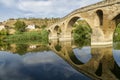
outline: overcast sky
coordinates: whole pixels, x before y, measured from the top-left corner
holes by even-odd
[[[0,21],[3,21],[10,18],[22,18],[27,17],[27,18],[31,17],[42,18],[49,17],[47,18],[54,17],[62,17],[66,15],[72,11],[78,8],[82,8],[81,7],[96,3],[101,1],[103,0],[0,0]]]

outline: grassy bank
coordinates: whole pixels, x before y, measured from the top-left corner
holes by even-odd
[[[23,42],[30,41],[28,42],[34,41],[47,42],[48,40],[48,32],[45,30],[40,31],[42,32],[36,32],[38,31],[34,32],[36,31],[30,32],[25,32],[19,33],[12,35],[10,35],[6,36],[5,41],[10,42]]]

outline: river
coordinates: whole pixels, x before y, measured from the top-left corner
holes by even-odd
[[[114,44],[114,46],[88,46],[90,45],[78,46],[74,44],[74,43],[70,41],[64,42],[55,41],[51,41],[47,44],[42,44],[38,43],[32,44],[34,43],[20,44],[14,44],[16,43],[10,44],[1,44],[0,47],[0,80],[119,80],[120,78],[120,53],[119,44],[117,43]]]

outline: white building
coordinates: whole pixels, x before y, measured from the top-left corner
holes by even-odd
[[[33,24],[34,25],[29,25],[25,28],[31,30],[35,29],[35,25]]]
[[[5,27],[4,25],[0,25],[0,31],[6,28]]]

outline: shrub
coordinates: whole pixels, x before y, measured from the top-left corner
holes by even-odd
[[[7,35],[8,33],[8,31],[4,29],[0,31],[0,35]]]
[[[26,27],[26,25],[23,21],[17,20],[18,21],[14,24],[15,26],[16,31],[20,32],[24,32]]]
[[[48,42],[48,31],[47,30],[43,30],[40,32],[34,32],[36,31],[28,32],[23,32],[22,34],[18,34],[10,35],[6,37],[6,41],[10,41],[14,42],[23,41],[21,42],[26,41],[35,41],[33,40],[43,42]]]
[[[73,30],[73,38],[75,42],[75,44],[79,44],[79,46],[86,45],[90,45],[91,39],[91,33],[92,31],[88,25],[78,25],[77,24],[76,29]]]

